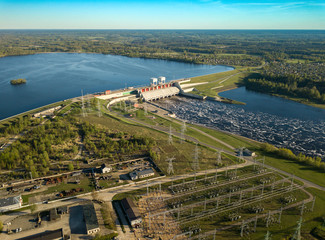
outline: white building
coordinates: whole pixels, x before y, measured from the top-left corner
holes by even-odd
[[[20,208],[22,205],[22,199],[20,195],[15,197],[10,197],[2,199],[0,199],[0,212],[4,212]]]
[[[165,84],[166,80],[166,77],[161,76],[159,77],[158,78],[158,83],[161,84]]]
[[[112,171],[112,168],[109,166],[105,164],[102,164],[100,169],[101,173],[108,173]]]
[[[150,85],[152,86],[156,86],[158,82],[158,79],[156,78],[151,78],[150,81]]]

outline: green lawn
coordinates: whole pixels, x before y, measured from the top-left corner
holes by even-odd
[[[265,163],[279,169],[287,172],[296,176],[300,177],[317,184],[321,186],[325,187],[325,174],[324,172],[306,164],[290,160],[272,157],[270,156],[266,156],[265,161]]]

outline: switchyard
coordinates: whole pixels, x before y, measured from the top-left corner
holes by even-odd
[[[286,177],[261,165],[254,164],[241,168],[207,174],[199,177],[196,176],[162,185],[158,185],[148,188],[146,192],[140,199],[138,204],[144,220],[141,228],[136,230],[136,238],[143,239],[149,237],[153,239],[214,239],[225,231],[229,231],[240,239],[254,233],[260,228],[267,228],[281,224],[282,215],[289,209],[302,218],[307,211],[314,211],[315,198],[301,186],[294,182],[292,177]]]

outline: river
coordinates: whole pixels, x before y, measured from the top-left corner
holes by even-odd
[[[217,102],[196,100],[180,97],[175,97],[164,101],[164,107],[167,100],[169,109],[175,113],[177,117],[184,119],[190,122],[199,123],[214,128],[226,131],[260,141],[270,143],[279,147],[283,147],[291,149],[296,153],[301,152],[314,156],[321,156],[324,160],[325,156],[325,110],[305,105],[281,98],[245,90],[245,86],[230,91],[222,92],[221,96],[244,102],[247,105],[234,105]]]
[[[5,118],[26,111],[48,104],[81,95],[81,88],[86,93],[92,93],[107,90],[112,90],[119,89],[131,86],[148,85],[151,77],[165,76],[168,82],[170,80],[184,78],[232,70],[232,67],[224,66],[199,65],[162,60],[135,58],[120,56],[98,54],[56,53],[48,53],[23,56],[16,56],[0,58],[0,120]],[[11,86],[10,80],[24,77],[28,84]]]

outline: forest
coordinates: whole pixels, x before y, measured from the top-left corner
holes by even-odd
[[[291,64],[280,62],[273,62],[263,68],[260,74],[255,74],[255,78],[248,78],[245,82],[246,88],[249,89],[262,92],[278,94],[294,97],[307,99],[320,104],[325,104],[325,63],[291,63]]]

